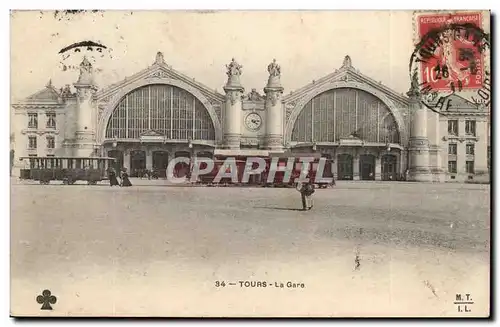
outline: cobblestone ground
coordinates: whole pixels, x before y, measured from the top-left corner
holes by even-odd
[[[132,180],[132,188],[78,185],[29,185],[13,182],[11,194],[11,314],[44,314],[34,299],[43,289],[49,289],[59,298],[50,314],[59,315],[256,316],[352,316],[394,315],[398,316],[487,315],[489,298],[490,190],[487,185],[387,183],[379,182],[339,182],[336,188],[316,191],[313,211],[300,212],[300,195],[293,189],[249,188],[169,187],[160,181]],[[456,293],[470,293],[474,303],[467,308],[472,312],[463,312],[454,304]],[[266,282],[266,287],[241,287],[240,281]],[[287,288],[289,281],[305,287]],[[225,287],[215,287],[217,281],[224,281]]]

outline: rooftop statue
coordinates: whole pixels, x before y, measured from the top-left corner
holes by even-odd
[[[276,63],[276,59],[273,59],[273,62],[268,65],[268,71],[270,75],[270,76],[274,77],[282,75],[281,74],[281,70],[280,66]]]
[[[233,57],[232,60],[230,64],[226,65],[228,78],[229,77],[236,76],[240,76],[242,73],[242,68],[243,66],[237,63]]]

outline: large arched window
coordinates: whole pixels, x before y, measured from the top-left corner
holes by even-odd
[[[215,134],[214,125],[208,112],[201,102],[190,93],[180,88],[170,85],[161,84],[143,86],[126,95],[118,104],[108,122],[106,130],[106,138],[139,139],[141,134],[149,130],[153,130],[162,134],[168,139],[215,140]]]
[[[361,90],[346,88],[340,88],[327,91],[317,96],[306,104],[296,120],[292,133],[291,141],[298,142],[336,142],[351,135],[358,137],[367,142],[388,143],[400,143],[400,137],[396,122],[388,107],[377,98],[369,93]]]

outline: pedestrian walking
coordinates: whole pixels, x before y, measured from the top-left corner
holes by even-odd
[[[315,192],[314,184],[310,180],[307,182],[298,182],[297,186],[297,190],[300,192],[301,196],[303,211],[310,210],[312,209],[313,205],[313,201],[312,196]]]
[[[117,178],[115,169],[111,167],[109,167],[107,172],[109,181],[110,182],[110,186],[116,186],[120,185]]]
[[[129,176],[125,168],[123,168],[121,174],[121,187],[128,187],[132,186],[132,183],[130,181]]]

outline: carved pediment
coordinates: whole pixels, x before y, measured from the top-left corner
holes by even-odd
[[[24,102],[33,103],[52,103],[57,104],[61,102],[61,97],[59,93],[53,86],[50,81],[49,84],[47,84],[45,88],[28,97],[24,100]]]
[[[163,70],[159,70],[155,72],[148,76],[150,78],[169,78],[171,77],[169,73]]]
[[[178,82],[186,85],[185,87],[181,87],[192,93],[190,89],[195,89],[206,97],[209,105],[223,104],[225,100],[224,96],[216,91],[209,88],[194,79],[187,76],[175,70],[161,61],[133,75],[103,89],[96,94],[96,97],[100,106],[106,107],[107,104],[115,102],[117,96],[122,96],[121,90],[130,88],[131,86],[136,85],[141,86],[148,83],[155,83],[156,79],[160,83]]]
[[[479,106],[476,104],[456,94],[453,94],[449,96],[448,95],[447,100],[450,101],[450,106],[449,110],[471,110],[475,111],[479,109]]]
[[[357,87],[353,84],[361,84],[383,94],[392,101],[399,104],[406,105],[408,100],[407,97],[393,90],[381,82],[368,77],[352,67],[352,60],[347,56],[345,56],[343,65],[339,70],[335,70],[331,73],[321,78],[310,83],[299,89],[292,92],[284,97],[285,103],[295,101],[299,102],[303,97],[317,89],[328,89],[330,86],[338,88],[343,87]]]

